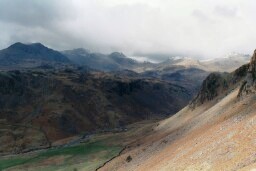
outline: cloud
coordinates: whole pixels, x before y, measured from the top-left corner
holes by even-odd
[[[138,56],[142,54],[150,57],[162,59],[162,54],[167,55],[182,55],[200,58],[209,58],[222,56],[227,53],[234,51],[245,53],[251,53],[255,47],[256,43],[255,29],[256,25],[254,21],[256,13],[253,7],[256,3],[254,0],[195,0],[191,1],[179,0],[100,0],[43,0],[0,0],[0,27],[1,31],[0,44],[0,48],[4,48],[12,43],[19,41],[24,42],[41,42],[50,47],[60,50],[82,47],[95,51],[106,53],[114,51],[121,51],[128,55]]]
[[[238,9],[235,7],[230,7],[220,6],[216,6],[214,10],[214,12],[218,15],[226,17],[235,17],[239,14],[236,13],[238,13]]]
[[[47,2],[35,0],[37,1],[29,0],[17,0],[11,1],[5,0],[1,0],[0,5],[0,20],[1,20],[7,23],[15,23],[29,27],[38,26],[45,26],[49,23],[54,22],[58,17],[57,4],[51,3],[47,1],[45,1]]]

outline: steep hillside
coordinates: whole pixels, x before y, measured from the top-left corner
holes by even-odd
[[[58,52],[48,48],[43,45],[39,43],[28,44],[16,43],[9,47],[0,51],[0,69],[4,69],[8,70],[22,68],[30,68],[37,67],[39,66],[48,64],[53,65],[62,64],[66,64],[70,62],[67,57]]]
[[[22,72],[18,71],[1,72],[0,77],[0,118],[4,126],[8,125],[12,127],[16,125],[25,127],[34,128],[35,133],[39,131],[42,136],[37,140],[44,139],[44,145],[53,141],[84,132],[94,131],[98,129],[109,131],[113,128],[122,128],[127,124],[147,119],[151,119],[160,118],[177,112],[188,103],[192,96],[188,90],[180,86],[156,79],[144,79],[134,76],[97,72],[86,72],[73,69],[57,71],[48,71],[44,72],[39,70],[27,71]],[[29,141],[17,144],[15,139],[11,136],[8,140],[14,144],[8,149],[6,148],[1,150],[11,150],[20,151],[27,147]],[[19,136],[27,137],[26,131]]]
[[[255,111],[256,105],[256,99],[254,83],[255,65],[255,52],[249,65],[244,65],[232,73],[223,75],[216,73],[209,76],[204,82],[198,95],[192,104],[196,104],[192,109],[189,105],[171,117],[158,123],[157,125],[152,127],[152,131],[151,135],[140,137],[123,152],[120,156],[106,164],[101,170],[138,170],[142,171],[155,170],[251,170],[256,168],[256,145],[255,141],[256,137],[256,115]]]

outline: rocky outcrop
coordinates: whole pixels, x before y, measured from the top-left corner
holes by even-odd
[[[251,93],[255,93],[256,91],[256,81],[255,83],[256,75],[256,50],[255,50],[250,62],[249,65],[247,73],[246,78],[242,84],[239,91],[238,97],[240,97],[244,95],[245,94]]]
[[[255,73],[255,67],[250,64],[246,64],[233,71],[235,72],[229,73],[212,73],[204,80],[200,90],[196,97],[194,98],[190,104],[191,109],[192,108],[196,108],[195,107],[205,103],[205,102],[215,100],[217,99],[217,97],[221,99],[223,97],[238,86],[241,86],[239,95],[240,94],[245,91],[248,91],[248,87],[252,87],[254,78],[253,73]]]
[[[203,82],[201,89],[197,95],[192,101],[190,105],[192,107],[194,107],[203,104],[204,102],[213,100],[216,97],[222,92],[228,88],[228,82],[227,77],[228,79],[228,74],[218,73],[211,73]]]

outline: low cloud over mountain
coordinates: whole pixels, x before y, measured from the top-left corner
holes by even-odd
[[[109,53],[115,51],[121,51],[128,55],[145,54],[166,54],[189,55],[193,57],[210,58],[220,57],[229,52],[236,51],[243,53],[250,53],[253,49],[256,42],[256,38],[254,32],[255,20],[255,1],[248,0],[244,1],[240,0],[236,1],[231,0],[223,1],[220,0],[207,2],[202,0],[197,0],[192,2],[155,0],[151,1],[141,0],[134,1],[100,0],[92,1],[86,0],[84,1],[80,0],[70,1],[66,0],[60,1],[55,0],[37,1],[28,0],[24,1],[20,0],[1,0],[0,5],[0,22],[1,34],[0,49],[18,41],[23,42],[41,42],[52,48],[60,50],[71,49],[78,47],[83,47],[96,52]]]

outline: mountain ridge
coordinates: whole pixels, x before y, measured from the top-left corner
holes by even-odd
[[[231,72],[241,65],[250,61],[247,55],[239,54],[232,54],[225,58],[221,58],[209,60],[198,60],[188,57],[180,57],[178,56],[169,58],[165,61],[158,63],[143,62],[139,62],[126,56],[121,52],[113,52],[109,54],[93,53],[86,49],[80,48],[59,52],[49,48],[40,43],[25,44],[18,42],[11,45],[7,48],[0,51],[0,68],[8,69],[8,67],[12,69],[40,67],[42,65],[72,65],[76,65],[89,67],[89,68],[108,72],[122,70],[132,70],[140,73],[149,71],[154,72],[161,72],[170,69],[174,68],[178,69],[180,66],[180,69],[187,68],[187,69],[194,68],[200,69],[208,72],[217,71],[221,72],[226,71]]]
[[[90,53],[89,51],[82,48],[78,48],[80,49],[68,50],[61,52],[65,55],[72,61],[76,64],[81,66],[84,65],[92,68],[95,69],[103,71],[115,71],[129,69],[131,69],[130,70],[140,64],[138,62],[125,56],[123,53],[119,52],[113,52],[109,54],[94,53]]]

